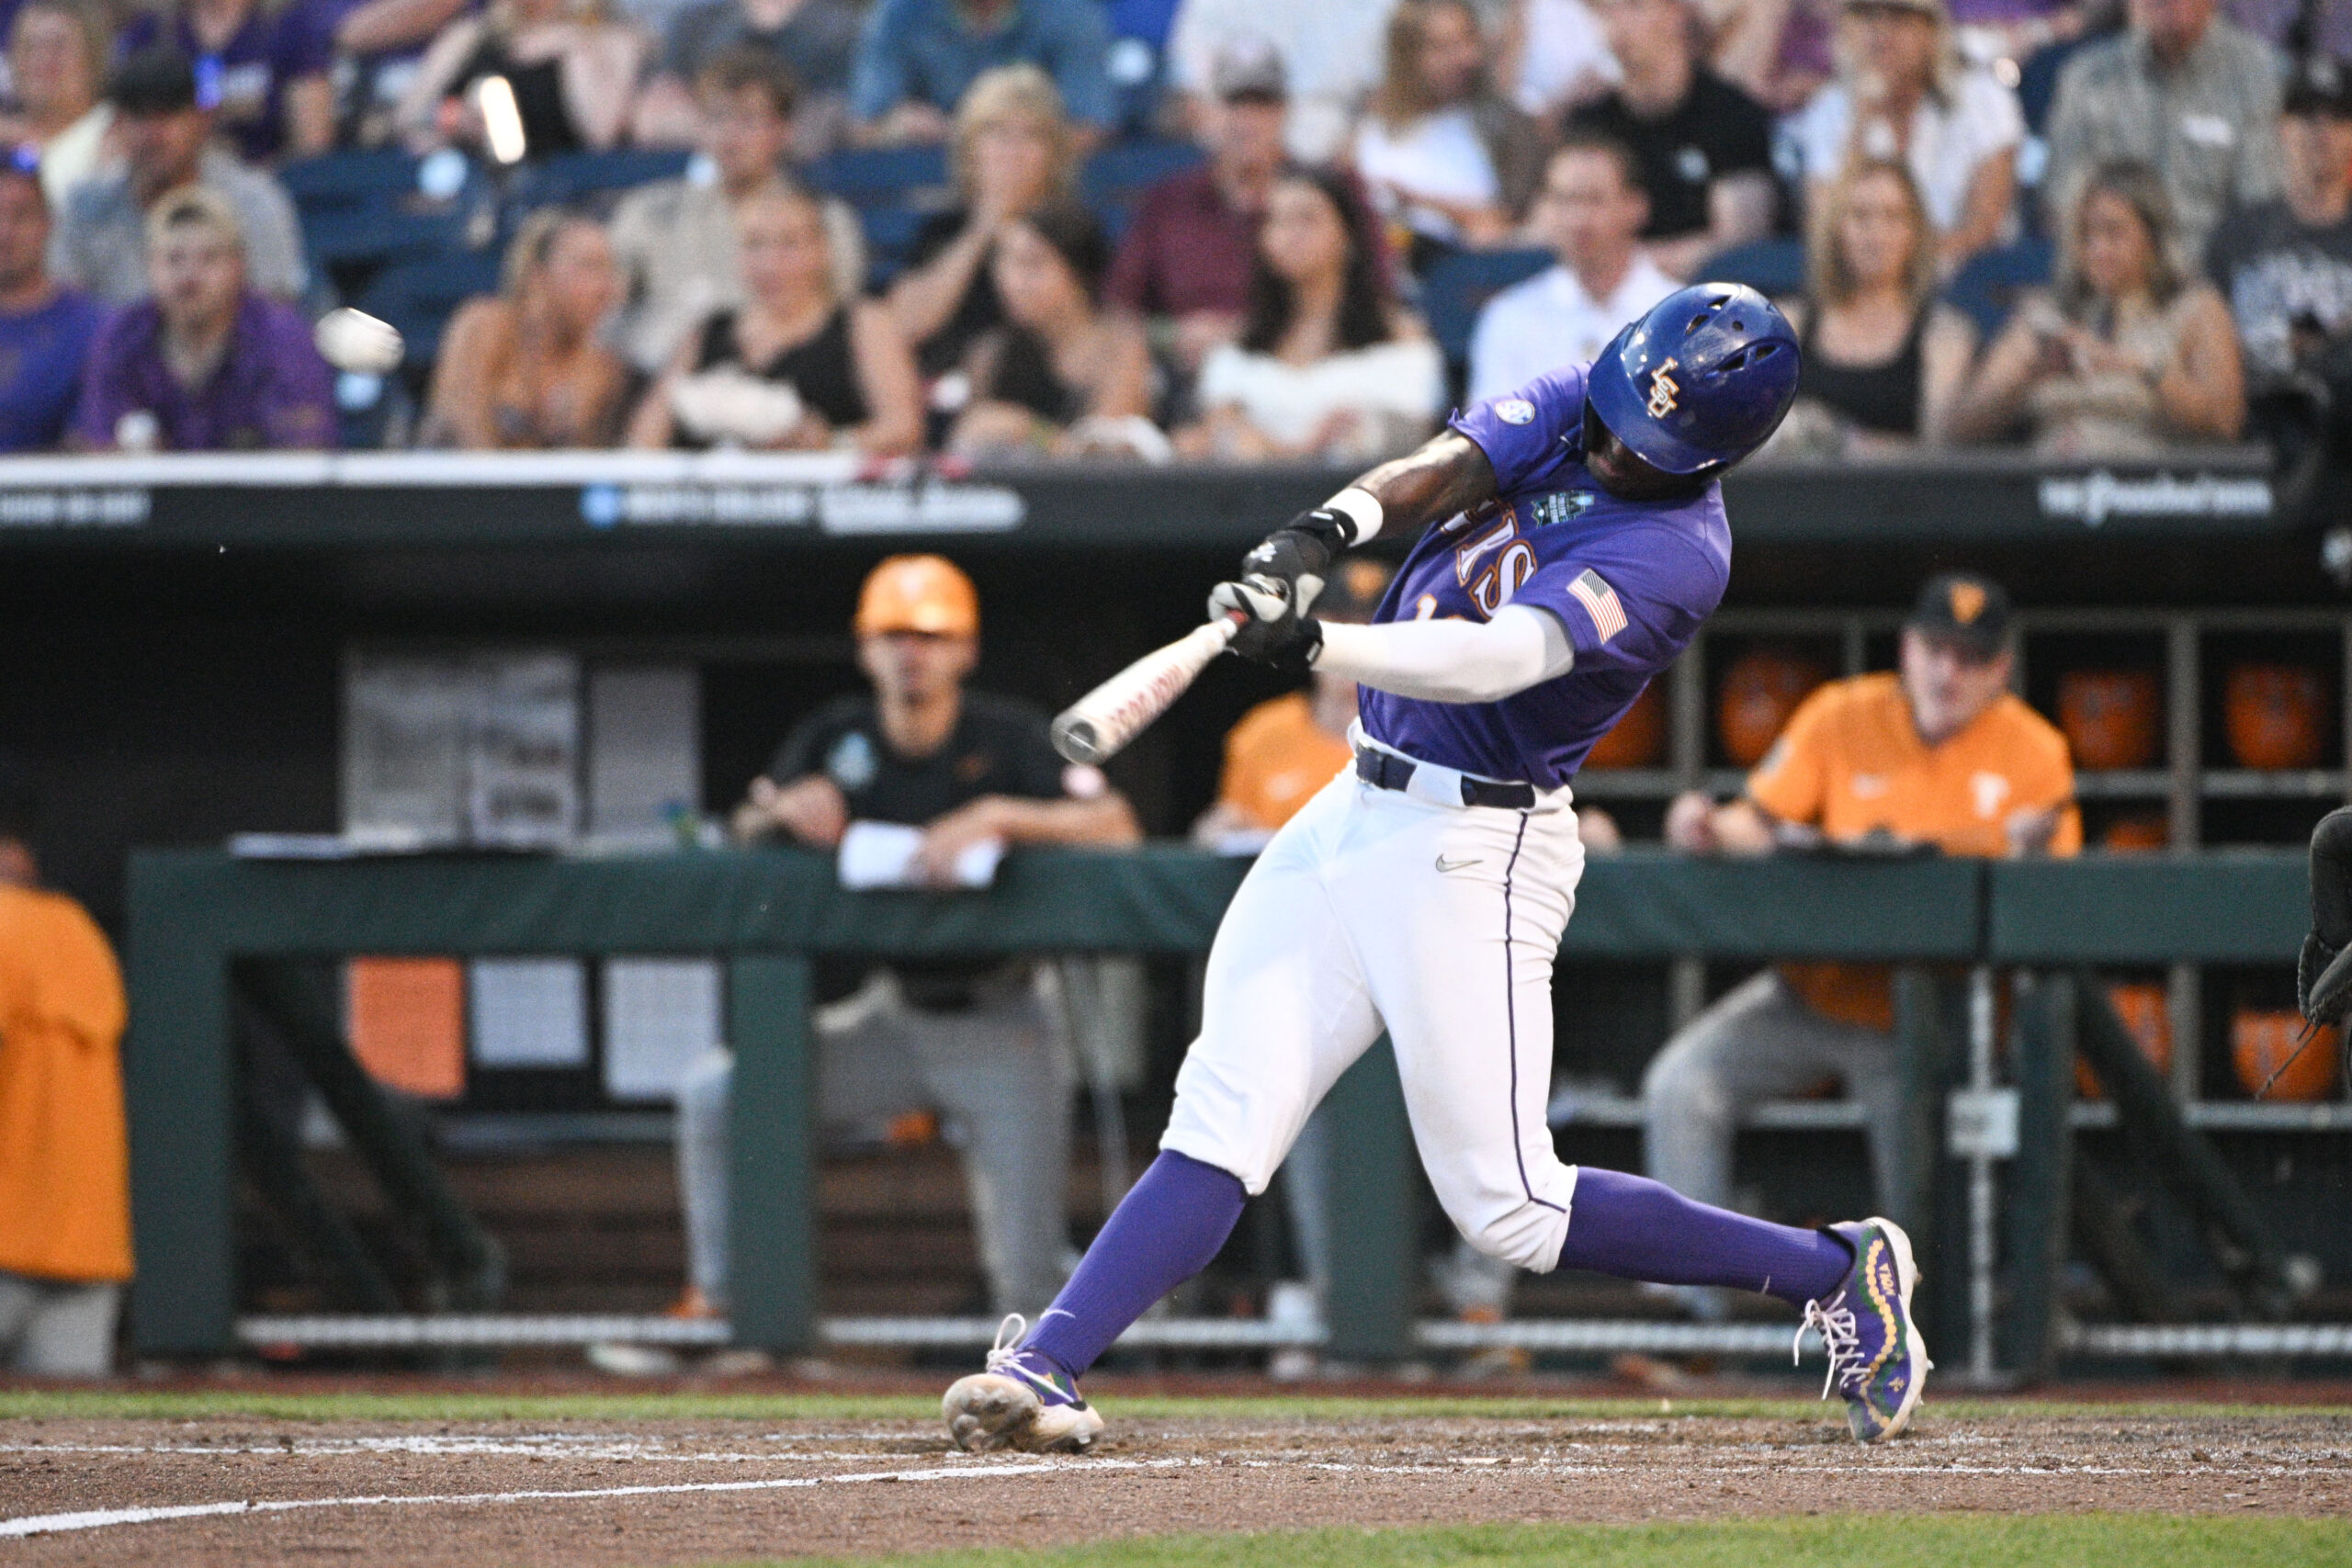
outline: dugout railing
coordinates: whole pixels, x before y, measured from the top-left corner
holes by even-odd
[[[815,957],[1204,952],[1243,868],[1233,861],[1159,844],[1134,852],[1023,852],[987,894],[844,893],[825,858],[789,851],[695,852],[638,858],[427,856],[307,863],[247,860],[205,851],[139,854],[130,877],[129,1091],[140,1272],[132,1290],[132,1337],[145,1355],[220,1355],[244,1342],[387,1348],[650,1338],[798,1349],[829,1344],[967,1344],[990,1326],[976,1320],[819,1319],[808,1009]],[[239,1007],[299,1010],[266,980],[271,960],[356,954],[717,954],[726,965],[728,1032],[736,1050],[732,1318],[725,1325],[375,1311],[302,1319],[240,1317],[232,1199],[240,1122],[233,1036]],[[1951,1365],[2032,1373],[2063,1355],[2352,1354],[2352,1326],[2256,1323],[2071,1327],[2059,1309],[2057,1283],[2074,1225],[2073,1059],[2090,988],[2074,972],[2097,964],[2290,962],[2305,919],[2301,857],[2275,852],[2101,859],[2042,864],[1781,858],[1747,863],[1637,852],[1589,863],[1563,950],[1567,958],[1852,958],[1896,963],[1899,1043],[1911,1095],[1905,1220],[1920,1238],[1933,1288],[1927,1308]],[[1492,1326],[1415,1322],[1419,1230],[1409,1135],[1388,1054],[1378,1047],[1337,1089],[1334,1275],[1325,1323],[1148,1320],[1128,1343],[1238,1347],[1309,1340],[1337,1359],[1374,1362],[1499,1342],[1546,1351],[1760,1354],[1786,1348],[1787,1327],[1541,1319]],[[1960,976],[1986,964],[2019,965],[2037,978],[2014,1010],[2014,1083],[1996,1082],[1992,1043]],[[456,1278],[481,1280],[492,1263],[446,1211],[434,1217],[430,1173],[403,1168]],[[2175,1111],[2151,1136],[2177,1154],[2199,1136]],[[2007,1163],[2006,1201],[1995,1211],[1995,1168]],[[2162,1341],[2115,1331],[2163,1327]]]

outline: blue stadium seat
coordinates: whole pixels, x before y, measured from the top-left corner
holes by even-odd
[[[406,257],[442,254],[460,244],[466,218],[462,209],[411,210],[389,202],[374,206],[300,212],[300,224],[305,249],[311,260],[319,266],[390,262]]]
[[[1804,254],[1802,241],[1781,236],[1731,247],[1704,259],[1692,276],[1696,281],[1742,283],[1772,299],[1801,294],[1805,288]]]
[[[877,289],[886,287],[907,265],[916,237],[933,209],[903,204],[867,206],[858,211],[867,248],[869,286]]]
[[[1154,138],[1115,143],[1096,153],[1084,166],[1080,178],[1080,197],[1099,216],[1114,243],[1124,233],[1144,192],[1163,178],[1199,165],[1206,155],[1198,145],[1186,140]]]
[[[1177,7],[1175,0],[1106,0],[1104,10],[1112,39],[1105,63],[1118,104],[1118,131],[1125,135],[1149,135],[1158,119],[1169,76],[1166,44]]]
[[[2048,284],[2053,273],[2055,244],[2046,236],[2031,236],[1980,253],[1962,265],[1942,291],[1943,301],[1970,318],[1985,343],[1997,333],[2020,297],[2027,290]]]
[[[2111,35],[2099,33],[2048,45],[2023,61],[2017,92],[2030,134],[2042,135],[2055,97],[2059,77],[2073,55],[2086,45]]]
[[[1132,202],[1143,190],[1169,175],[1193,168],[1204,161],[1205,153],[1196,143],[1182,139],[1156,138],[1118,142],[1105,147],[1090,158],[1080,173],[1080,192],[1086,204],[1098,209],[1110,203]]]
[[[934,190],[948,184],[947,154],[942,146],[917,146],[899,148],[843,150],[810,164],[804,173],[808,184],[814,189],[862,207],[900,202],[919,191]]]
[[[1430,265],[1420,285],[1420,308],[1432,335],[1452,367],[1465,364],[1478,313],[1494,295],[1552,266],[1556,260],[1549,250],[1523,249],[1498,251],[1460,251],[1444,255]]]
[[[417,188],[418,159],[398,149],[330,153],[289,163],[277,169],[278,179],[298,208],[352,206],[395,198]]]
[[[405,340],[409,363],[421,367],[435,358],[446,322],[465,299],[498,291],[503,256],[495,248],[480,251],[460,251],[389,265],[372,281],[357,303],[358,308],[394,326]]]
[[[693,154],[685,150],[628,150],[560,154],[518,166],[508,191],[509,201],[517,212],[549,205],[565,205],[683,175]]]
[[[418,190],[419,160],[401,151],[381,151],[328,154],[290,164],[279,171],[279,178],[294,202],[307,254],[321,268],[366,265],[443,251],[457,243],[465,220],[460,202],[427,202]]]

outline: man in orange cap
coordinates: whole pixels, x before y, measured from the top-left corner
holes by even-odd
[[[1898,671],[1828,682],[1805,699],[1736,799],[1721,806],[1694,792],[1673,802],[1666,822],[1668,841],[1684,851],[1752,856],[1795,845],[1897,852],[1928,845],[1947,855],[2075,854],[2082,839],[2065,739],[2011,692],[2010,602],[1997,582],[1965,571],[1930,578],[1902,631]],[[1729,1202],[1733,1138],[1740,1108],[1835,1079],[1867,1108],[1871,1150],[1881,1204],[1891,1209],[1898,1196],[1901,1089],[1894,1061],[1891,972],[1883,965],[1807,963],[1770,967],[1727,993],[1669,1040],[1645,1074],[1645,1156],[1650,1175],[1701,1202]]]
[[[824,705],[792,731],[733,818],[737,835],[834,850],[854,821],[921,828],[910,875],[935,888],[958,886],[958,863],[978,843],[1129,845],[1141,836],[1130,806],[1094,768],[1068,765],[1050,749],[1046,715],[1026,703],[964,690],[978,654],[979,601],[969,577],[943,557],[890,557],[866,578],[854,619],[858,661],[873,691]],[[837,999],[818,1010],[820,1118],[837,1141],[870,1141],[911,1112],[933,1112],[956,1126],[995,1311],[1039,1313],[1059,1287],[1069,1244],[1064,1208],[1072,1082],[1058,1016],[1040,993],[1042,970],[1026,963],[981,960],[897,963],[861,976],[820,976]],[[733,1059],[720,1050],[690,1068],[680,1090],[680,1160],[692,1284],[686,1310],[723,1311],[727,1274],[727,1132]]]

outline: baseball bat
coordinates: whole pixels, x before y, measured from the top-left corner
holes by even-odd
[[[1240,624],[1237,617],[1220,617],[1131,663],[1078,700],[1052,721],[1048,735],[1057,752],[1074,763],[1099,764],[1115,754],[1170,707],[1213,659],[1225,650]]]

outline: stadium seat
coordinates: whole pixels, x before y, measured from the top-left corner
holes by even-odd
[[[415,210],[389,202],[362,208],[300,213],[305,252],[314,265],[323,268],[375,264],[447,252],[460,243],[467,217],[463,209]]]
[[[869,286],[877,289],[886,287],[908,264],[915,240],[924,223],[933,216],[933,209],[899,204],[862,207],[858,214],[867,248]]]
[[[1149,136],[1158,120],[1168,85],[1167,40],[1177,7],[1174,0],[1107,0],[1103,8],[1112,40],[1105,62],[1118,104],[1118,130],[1123,135]]]
[[[1942,292],[1944,301],[1968,317],[1980,333],[1980,340],[1988,342],[1998,331],[2024,290],[2048,284],[2052,275],[2055,246],[2048,237],[2032,236],[1978,254],[1962,265]]]
[[[1170,175],[1197,166],[1206,155],[1195,143],[1179,139],[1150,138],[1113,144],[1093,156],[1081,172],[1079,189],[1082,200],[1097,215],[1114,245],[1123,236],[1133,219],[1136,203],[1150,186]]]
[[[693,155],[688,151],[658,149],[567,153],[518,166],[508,192],[509,204],[518,212],[549,205],[566,205],[683,175]]]
[[[416,189],[419,159],[397,149],[329,153],[288,163],[277,171],[279,181],[298,208],[359,205],[395,197]]]
[[[1466,363],[1471,338],[1479,312],[1495,294],[1555,265],[1555,258],[1549,250],[1521,249],[1497,251],[1462,251],[1444,255],[1430,265],[1421,283],[1420,306],[1430,333],[1450,364],[1457,367]]]
[[[502,256],[496,248],[479,251],[458,251],[389,266],[374,279],[359,300],[358,308],[395,327],[406,341],[408,363],[420,368],[434,361],[446,322],[465,299],[498,291]]]
[[[400,151],[381,151],[327,154],[289,164],[278,175],[295,206],[306,252],[313,264],[323,269],[357,266],[443,251],[457,243],[465,221],[465,204],[458,200],[428,201],[419,191],[420,160]]]
[[[2108,33],[2098,33],[2048,45],[2024,60],[2016,90],[2030,134],[2043,135],[2062,73],[2073,55],[2087,44],[2100,41]]]
[[[804,174],[810,187],[862,207],[904,202],[918,192],[945,187],[949,182],[946,151],[939,146],[843,150],[809,164]]]
[[[1195,167],[1206,155],[1197,144],[1182,139],[1151,138],[1115,143],[1102,149],[1089,160],[1080,173],[1080,194],[1087,205],[1107,218],[1108,209],[1131,207],[1144,190],[1167,176]]]
[[[1703,260],[1693,275],[1694,280],[1744,284],[1772,299],[1802,294],[1805,286],[1804,244],[1796,238],[1776,237],[1731,247]]]

